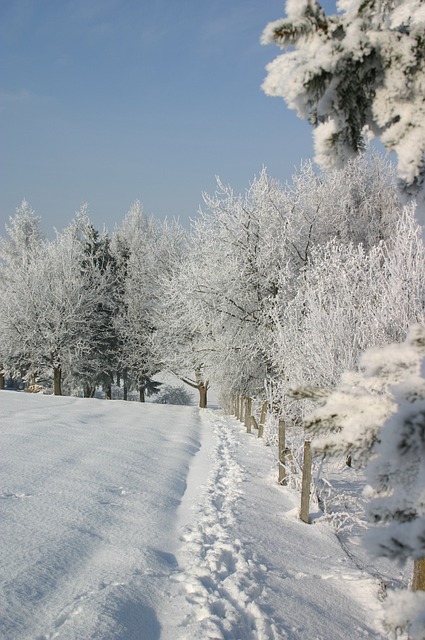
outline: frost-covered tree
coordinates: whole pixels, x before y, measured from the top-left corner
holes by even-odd
[[[101,235],[91,224],[88,214],[88,207],[85,203],[76,214],[70,228],[70,232],[80,249],[79,264],[81,275],[88,288],[101,289],[104,296],[103,300],[99,300],[95,312],[88,307],[86,321],[87,332],[91,332],[96,335],[90,351],[86,349],[79,360],[75,359],[73,363],[72,370],[68,373],[67,380],[73,387],[83,388],[83,392],[86,397],[93,397],[97,386],[101,385],[105,388],[107,397],[111,398],[111,386],[113,379],[113,372],[116,367],[118,342],[114,322],[116,311],[115,293],[116,289],[116,265],[110,249],[110,240],[105,231]]]
[[[180,255],[178,260],[174,261],[170,270],[164,276],[161,283],[161,299],[157,307],[152,345],[162,369],[170,371],[190,387],[196,389],[199,394],[199,407],[204,409],[207,405],[207,397],[210,384],[206,371],[205,364],[208,339],[208,330],[205,317],[202,313],[197,299],[193,296],[191,272],[193,264],[190,245],[184,255]]]
[[[413,323],[423,321],[425,313],[425,289],[422,274],[425,268],[425,255],[421,234],[411,208],[405,208],[393,230],[394,240],[378,243],[367,253],[361,245],[343,245],[332,239],[328,244],[313,248],[308,264],[297,279],[297,294],[287,302],[277,300],[271,316],[275,324],[274,343],[274,356],[275,366],[280,375],[281,394],[286,398],[289,389],[300,386],[336,387],[344,371],[357,369],[361,353],[370,347],[404,339],[409,326]],[[304,413],[304,405],[286,401],[287,411],[298,420]],[[350,414],[351,385],[357,384],[350,376],[347,382],[349,393],[344,399]]]
[[[44,242],[40,228],[40,217],[36,215],[28,202],[24,199],[16,211],[15,215],[10,217],[9,223],[6,227],[7,236],[0,238],[0,323],[5,323],[9,312],[9,306],[14,301],[7,298],[11,283],[19,272],[26,272],[27,267],[42,248]],[[4,375],[6,367],[12,373],[17,373],[16,365],[20,364],[28,369],[30,356],[19,343],[12,345],[6,337],[5,331],[0,329],[0,388],[4,387]],[[15,353],[14,360],[9,359],[11,352]]]
[[[205,356],[209,371],[220,388],[227,393],[253,395],[261,392],[265,378],[269,372],[268,352],[263,348],[267,342],[266,309],[277,292],[276,288],[281,254],[278,248],[277,226],[281,227],[280,215],[284,215],[285,193],[277,181],[272,179],[264,170],[252,182],[245,194],[235,194],[231,188],[218,181],[218,191],[212,196],[204,195],[205,208],[194,225],[192,247],[189,255],[190,263],[186,268],[190,295],[197,302],[196,313],[198,318],[202,317],[204,325],[203,333],[208,340]]]
[[[309,240],[311,220],[298,220],[296,233],[286,242],[285,237],[288,214],[294,207],[289,193],[264,170],[252,182],[244,194],[238,194],[219,180],[216,193],[212,196],[204,194],[204,206],[192,228],[191,243],[184,263],[177,266],[166,297],[173,301],[168,315],[176,319],[179,337],[188,336],[188,361],[199,371],[199,365],[207,370],[217,388],[228,394],[262,394],[265,379],[270,373],[270,322],[267,316],[267,310],[277,293],[277,282],[283,255],[287,248],[299,262]]]
[[[52,242],[45,242],[33,252],[30,260],[17,266],[8,274],[1,300],[1,341],[6,368],[18,372],[32,382],[38,380],[53,381],[54,394],[61,395],[63,374],[69,376],[83,359],[101,347],[102,335],[102,315],[98,310],[108,301],[108,282],[85,252],[75,233],[75,227],[71,225]]]
[[[115,318],[115,326],[118,334],[120,346],[119,367],[124,379],[124,394],[126,399],[129,386],[136,385],[143,401],[145,385],[151,375],[158,371],[152,361],[149,339],[153,329],[152,320],[152,303],[154,270],[156,266],[153,250],[159,235],[157,225],[153,219],[145,216],[141,203],[137,200],[132,206],[113,238],[112,247],[118,268],[119,284],[121,291],[118,312]]]
[[[424,49],[425,27],[425,5],[423,0],[338,0],[339,13],[327,17],[317,0],[286,0],[287,17],[268,24],[262,36],[263,44],[275,44],[288,51],[269,64],[263,88],[268,95],[283,97],[288,105],[314,126],[316,160],[323,167],[340,165],[365,147],[365,133],[379,137],[388,151],[395,151],[398,156],[398,173],[406,189],[414,193],[423,189],[425,174],[424,152],[425,148],[425,60]]]
[[[380,154],[373,152],[348,161],[343,169],[315,172],[311,163],[305,163],[287,187],[287,200],[276,236],[281,257],[277,280],[277,294],[270,305],[269,320],[273,328],[269,350],[275,373],[274,394],[285,411],[285,416],[299,422],[303,406],[288,400],[287,392],[292,387],[305,384],[331,386],[337,383],[343,371],[355,365],[362,350],[376,343],[401,338],[411,322],[417,319],[417,305],[410,308],[410,321],[406,321],[407,293],[400,294],[401,305],[395,308],[391,301],[391,288],[402,289],[401,282],[409,281],[412,294],[421,281],[419,275],[422,252],[420,235],[410,209],[404,213],[398,198],[395,177],[390,167]],[[391,261],[386,260],[391,246]]]
[[[125,397],[130,384],[139,390],[140,401],[143,401],[153,375],[159,371],[160,362],[152,345],[152,337],[158,321],[158,309],[162,297],[161,282],[170,270],[173,263],[178,261],[184,242],[184,232],[177,222],[161,224],[153,218],[145,216],[141,203],[136,201],[113,236],[111,245],[113,254],[117,267],[117,298],[118,310],[114,320],[114,325],[117,332],[119,347],[119,368],[123,374]]]
[[[369,482],[376,493],[368,507],[370,520],[377,526],[367,536],[368,546],[374,555],[384,556],[403,564],[408,560],[414,560],[413,591],[425,591],[425,326],[415,325],[410,330],[406,343],[402,345],[393,345],[392,350],[397,351],[399,375],[402,379],[398,384],[391,387],[391,394],[396,405],[393,413],[387,418],[379,432],[378,441],[374,449],[374,456],[367,469]],[[397,626],[409,626],[410,637],[422,639],[425,635],[425,593],[408,598],[404,594],[397,612],[390,611],[392,621],[398,617]],[[387,369],[387,348],[374,353],[375,366],[379,373]],[[417,608],[416,613],[412,609],[412,604]],[[395,598],[392,604],[398,604]]]
[[[40,228],[40,223],[41,219],[34,211],[29,203],[24,199],[16,210],[15,215],[10,217],[9,223],[6,227],[7,237],[0,237],[0,259],[3,267],[12,269],[14,264],[18,264],[30,260],[32,253],[38,249],[42,243],[43,237]]]

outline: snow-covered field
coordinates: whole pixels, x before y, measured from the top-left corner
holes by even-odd
[[[298,496],[276,484],[274,452],[244,430],[241,424],[217,411],[180,407],[0,392],[0,567],[0,639],[5,640],[66,640],[247,639],[335,640],[386,637],[380,626],[381,608],[378,583],[346,554],[326,522],[308,526],[297,520]]]

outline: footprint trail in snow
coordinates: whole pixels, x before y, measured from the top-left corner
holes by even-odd
[[[232,537],[238,506],[238,499],[243,493],[241,487],[247,472],[236,460],[234,453],[236,446],[235,435],[225,420],[208,411],[209,426],[215,437],[215,443],[210,454],[212,459],[211,472],[198,500],[194,525],[187,527],[182,537],[183,545],[179,566],[184,566],[184,571],[173,578],[183,585],[186,601],[192,607],[180,625],[180,639],[211,638],[243,638],[247,640],[272,640],[281,636],[255,602],[265,587],[258,583],[255,573],[266,569],[241,541]]]

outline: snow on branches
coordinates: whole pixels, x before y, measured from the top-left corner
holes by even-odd
[[[270,23],[263,32],[262,44],[275,44],[289,51],[279,56],[267,66],[267,76],[262,87],[267,95],[283,97],[290,108],[295,109],[300,117],[307,119],[315,126],[314,136],[316,160],[322,167],[339,166],[365,146],[365,132],[380,137],[388,151],[396,151],[398,156],[398,173],[406,188],[415,192],[422,187],[425,176],[425,59],[424,52],[425,30],[425,5],[423,0],[396,0],[392,2],[343,0],[338,3],[340,13],[326,17],[317,0],[290,1],[286,2],[287,18]]]
[[[327,394],[310,394],[308,390],[298,393],[307,397],[314,395],[322,403],[305,421],[306,431],[314,436],[314,450],[324,455],[350,454],[355,462],[365,465],[369,483],[368,494],[371,499],[367,509],[369,521],[375,525],[365,536],[366,545],[373,555],[386,557],[401,564],[409,560],[416,560],[414,579],[422,585],[416,589],[423,589],[424,576],[415,574],[423,570],[422,564],[425,557],[425,325],[415,324],[410,328],[405,342],[372,348],[366,351],[360,360],[360,371],[345,373],[335,391]],[[392,594],[387,605],[387,624],[390,629],[407,627],[411,638],[419,640],[425,638],[425,619],[423,615],[425,594]]]

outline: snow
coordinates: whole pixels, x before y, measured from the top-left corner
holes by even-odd
[[[379,622],[382,612],[377,582],[347,554],[326,521],[307,526],[298,519],[298,494],[276,484],[275,452],[252,435],[246,434],[243,425],[215,410],[37,395],[0,391],[0,506],[1,528],[0,637],[4,640],[90,640],[253,639],[330,640],[385,637]]]

